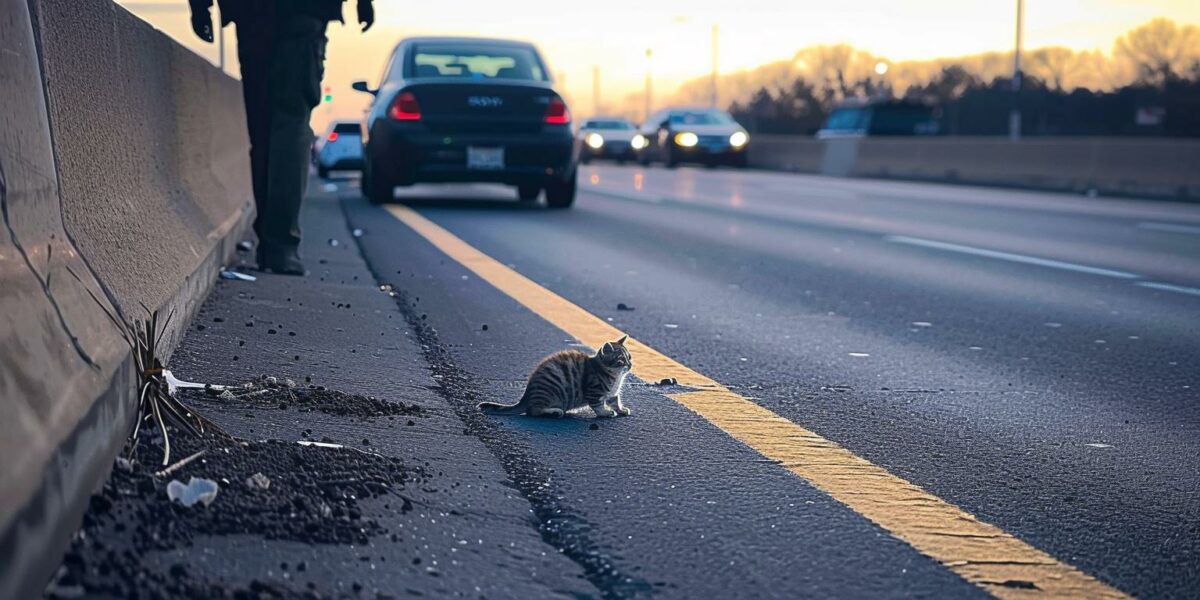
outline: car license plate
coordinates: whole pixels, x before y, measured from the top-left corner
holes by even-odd
[[[468,169],[495,170],[503,169],[505,165],[504,158],[504,148],[467,147],[467,165]]]

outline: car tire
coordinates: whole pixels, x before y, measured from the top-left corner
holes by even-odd
[[[368,160],[364,165],[362,181],[362,189],[363,193],[371,203],[377,205],[387,203],[394,200],[394,182],[377,172],[373,166],[372,161]]]
[[[637,158],[637,162],[640,166],[645,167],[649,167],[651,163],[650,158],[644,154],[642,154]]]
[[[577,185],[577,174],[573,173],[570,178],[564,181],[555,179],[548,182],[545,188],[547,204],[549,208],[558,209],[563,209],[571,207],[576,197]]]
[[[537,201],[541,192],[541,187],[534,185],[519,185],[517,189],[518,191],[518,197],[521,202],[532,203]]]
[[[330,170],[324,166],[318,165],[317,170],[318,177],[322,179],[329,179],[330,174]]]

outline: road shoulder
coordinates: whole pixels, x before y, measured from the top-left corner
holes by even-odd
[[[221,281],[205,303],[169,366],[182,380],[237,386],[229,398],[193,391],[184,396],[197,410],[246,443],[203,448],[176,432],[172,463],[202,448],[208,453],[170,474],[159,476],[157,450],[143,451],[131,469],[119,468],[93,500],[84,524],[47,594],[52,597],[109,595],[119,597],[254,593],[264,597],[402,596],[585,597],[597,595],[576,564],[553,550],[532,523],[529,502],[510,484],[500,463],[435,390],[441,386],[390,294],[378,287],[359,254],[338,205],[337,191],[316,181],[304,214],[307,278],[289,278],[252,272],[258,281]],[[165,489],[173,478],[185,483],[193,476],[214,479],[221,487],[212,505],[187,508],[169,501]],[[251,489],[247,479],[260,471],[276,489]],[[156,448],[154,427],[144,428],[142,445]],[[304,447],[297,441],[317,441],[345,448]]]

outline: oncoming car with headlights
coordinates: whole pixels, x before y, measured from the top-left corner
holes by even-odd
[[[727,112],[708,108],[671,108],[652,114],[643,125],[640,132],[647,142],[647,146],[638,159],[646,166],[653,161],[660,161],[670,167],[686,162],[701,163],[711,165],[723,164],[739,167],[747,166],[747,151],[750,140],[748,133]]]
[[[522,201],[536,201],[544,190],[547,204],[553,208],[571,207],[576,195],[578,150],[568,106],[553,85],[549,71],[536,47],[526,42],[477,38],[423,37],[402,40],[392,53],[378,90],[369,89],[364,81],[355,82],[353,88],[376,96],[366,118],[363,192],[374,204],[393,200],[395,187],[424,183],[497,183],[515,186]]]
[[[609,158],[622,162],[635,159],[637,155],[647,144],[646,140],[638,131],[634,124],[622,118],[593,117],[583,122],[577,136],[581,143],[581,161],[586,162],[594,158]]]

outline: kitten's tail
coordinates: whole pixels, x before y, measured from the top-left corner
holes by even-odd
[[[528,404],[526,395],[523,395],[519,402],[514,405],[503,405],[491,402],[482,402],[477,406],[484,414],[499,415],[521,415],[526,413]]]

